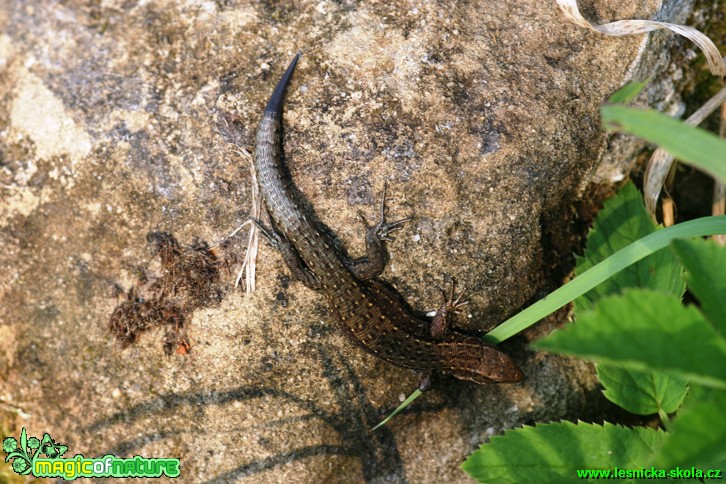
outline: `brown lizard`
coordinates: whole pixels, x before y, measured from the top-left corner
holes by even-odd
[[[454,283],[431,322],[412,315],[396,291],[374,278],[383,271],[387,257],[385,242],[391,240],[390,233],[401,228],[409,219],[385,222],[385,187],[378,224],[370,226],[361,218],[367,228],[366,239],[367,257],[348,262],[334,246],[330,237],[310,220],[292,193],[291,182],[282,168],[282,111],[284,95],[300,54],[294,58],[278,83],[266,107],[258,128],[256,140],[255,169],[262,196],[271,222],[269,229],[256,220],[263,234],[282,255],[293,275],[307,286],[324,294],[341,330],[355,343],[371,354],[399,366],[422,372],[420,386],[422,390],[428,387],[432,370],[442,371],[460,379],[481,383],[521,381],[523,374],[509,356],[477,338],[449,329],[449,317],[465,303],[454,296]]]

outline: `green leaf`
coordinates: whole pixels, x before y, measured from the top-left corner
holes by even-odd
[[[603,208],[599,213],[589,234],[584,256],[577,258],[575,273],[579,275],[628,245],[656,231],[656,227],[646,210],[640,193],[631,182],[621,188],[614,197],[606,201]],[[600,364],[598,368],[598,376],[605,389],[604,395],[612,402],[633,413],[644,415],[656,413],[666,414],[677,410],[686,392],[686,385],[684,381],[651,371],[639,371],[612,365]],[[605,296],[617,294],[627,288],[636,287],[657,289],[680,297],[685,290],[685,279],[682,266],[677,257],[670,251],[658,251],[626,268],[584,295],[575,300],[575,320],[584,311],[590,308]],[[669,410],[663,410],[664,402]]]
[[[628,370],[620,367],[608,365],[597,365],[597,376],[605,388],[604,394],[609,400],[630,412],[638,415],[667,414],[675,412],[680,406],[687,393],[688,387],[685,381],[665,375],[659,372]]]
[[[646,211],[641,195],[631,182],[621,188],[614,197],[605,202],[604,207],[599,213],[588,235],[587,247],[583,257],[578,257],[575,271],[576,275],[580,275],[600,262],[611,256],[619,250],[648,235],[656,232],[657,228]],[[576,314],[586,309],[590,309],[592,305],[604,296],[620,293],[623,289],[633,287],[651,288],[681,296],[685,290],[685,279],[682,266],[677,257],[670,251],[659,251],[627,267],[581,297],[575,300],[575,308]]]
[[[635,81],[630,82],[613,93],[609,99],[608,102],[612,104],[627,104],[636,98],[649,81],[649,79],[641,82]]]
[[[642,427],[629,428],[606,423],[602,426],[584,423],[561,422],[545,424],[508,431],[502,436],[495,436],[473,453],[461,466],[464,471],[479,482],[515,483],[524,482],[575,482],[578,478],[578,470],[591,469],[611,470],[615,467],[626,469],[639,469],[647,462],[651,460],[654,453],[660,446],[665,436],[665,432]]]
[[[571,324],[534,344],[537,348],[575,355],[601,362],[620,365],[635,370],[658,370],[708,386],[726,389],[726,340],[717,335],[698,309],[682,306],[677,297],[649,290],[630,289],[621,295],[608,297],[600,301],[594,310],[582,314],[576,324]]]
[[[726,142],[714,135],[704,130],[689,126],[684,123],[663,114],[653,111],[646,111],[619,105],[606,105],[601,108],[601,114],[604,125],[609,129],[633,134],[661,147],[683,162],[703,171],[720,181],[726,184]]]
[[[27,444],[27,436],[26,429],[24,426],[21,431],[20,442],[20,447],[19,447],[26,456],[26,461],[27,459],[27,453],[28,449]]]
[[[657,459],[657,466],[672,468],[679,466],[694,466],[698,468],[719,468],[726,472],[726,420],[723,415],[726,408],[726,391],[712,391],[708,397],[695,401],[681,412],[673,422]]]
[[[688,286],[690,290],[698,299],[705,314],[714,327],[722,336],[726,336],[726,247],[721,247],[713,241],[700,240],[684,241],[673,241],[673,247],[688,271]]]

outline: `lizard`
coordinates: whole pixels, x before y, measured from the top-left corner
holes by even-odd
[[[323,293],[340,329],[355,344],[371,354],[395,365],[417,371],[420,375],[419,389],[426,390],[430,385],[432,372],[437,371],[480,384],[499,382],[511,383],[520,381],[524,375],[511,357],[478,338],[466,335],[449,328],[452,313],[457,313],[466,302],[455,296],[455,280],[448,295],[442,291],[443,301],[431,321],[415,316],[396,291],[376,278],[384,270],[388,254],[385,242],[392,241],[391,232],[399,230],[410,218],[388,223],[385,218],[385,186],[380,209],[380,219],[377,224],[369,226],[363,215],[358,214],[366,228],[366,257],[350,261],[336,248],[330,235],[323,231],[306,213],[283,166],[282,116],[285,93],[300,55],[299,52],[293,59],[276,86],[266,106],[257,130],[254,166],[262,198],[271,223],[268,228],[259,220],[253,220],[273,247],[278,250],[295,279],[312,289]]]

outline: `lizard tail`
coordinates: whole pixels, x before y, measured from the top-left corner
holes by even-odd
[[[275,113],[279,115],[282,110],[283,100],[286,89],[301,53],[297,53],[294,57],[280,80],[274,90],[265,109],[265,113]]]

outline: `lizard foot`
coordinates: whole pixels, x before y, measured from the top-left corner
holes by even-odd
[[[381,204],[380,213],[380,220],[377,225],[370,226],[364,216],[359,210],[358,215],[366,229],[366,256],[362,258],[354,260],[349,264],[349,268],[357,278],[365,280],[369,279],[378,275],[384,270],[388,255],[384,242],[395,240],[390,235],[391,232],[401,229],[404,223],[412,219],[410,217],[393,222],[386,222],[385,217],[385,213],[386,185],[384,184],[383,200]]]
[[[369,226],[367,221],[361,212],[359,211],[358,215],[367,230],[372,229],[379,239],[385,241],[392,241],[395,239],[389,235],[392,231],[400,230],[404,224],[413,218],[409,217],[392,222],[386,222],[385,217],[385,205],[387,189],[387,183],[384,183],[384,188],[380,211],[380,219],[377,225],[374,227]]]
[[[252,224],[256,226],[260,231],[263,236],[274,249],[281,250],[281,246],[283,245],[283,241],[281,235],[273,228],[268,228],[260,219],[250,217],[239,227],[241,228],[248,224]]]
[[[456,297],[456,280],[452,278],[451,288],[448,294],[442,289],[440,289],[442,296],[442,303],[433,319],[431,323],[431,336],[435,339],[443,339],[447,332],[450,323],[449,318],[450,314],[462,313],[460,308],[470,303],[468,300],[461,301],[464,295],[463,291]]]
[[[418,389],[422,392],[426,392],[431,388],[433,379],[433,370],[425,370],[417,372],[419,378]]]

